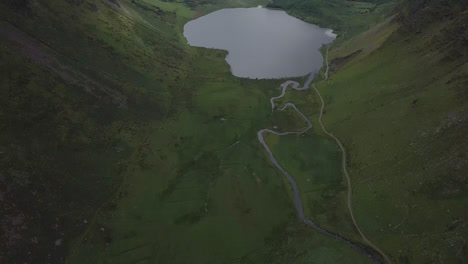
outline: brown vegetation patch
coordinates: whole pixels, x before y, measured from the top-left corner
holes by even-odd
[[[358,50],[358,51],[352,53],[344,57],[342,57],[336,58],[331,61],[329,66],[330,68],[330,72],[334,73],[338,71],[340,69],[347,63],[362,53],[362,50]]]

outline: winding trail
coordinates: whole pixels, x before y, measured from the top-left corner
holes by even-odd
[[[280,109],[277,111],[282,111],[291,106],[297,113],[301,115],[308,124],[308,125],[303,131],[279,132],[269,129],[262,129],[257,132],[258,139],[268,153],[270,160],[284,175],[290,183],[293,189],[294,201],[295,206],[299,219],[312,228],[321,233],[329,236],[348,244],[368,257],[375,263],[382,264],[383,262],[368,250],[368,249],[357,243],[349,240],[339,235],[322,228],[305,216],[304,213],[299,189],[295,180],[276,160],[272,152],[266,143],[263,136],[265,132],[281,136],[296,134],[303,134],[313,127],[309,119],[292,103],[288,102]],[[346,152],[341,142],[331,133],[326,130],[322,122],[322,118],[325,105],[324,101],[314,84],[313,87],[318,95],[322,103],[320,112],[319,121],[321,127],[324,133],[331,137],[336,141],[340,148],[342,153],[342,164],[348,185],[348,208],[352,218],[353,223],[361,236],[364,242],[377,252],[382,255],[387,263],[391,263],[390,259],[375,245],[364,235],[355,219],[352,207],[352,188],[350,178],[346,166]],[[275,105],[274,101],[284,96],[289,85],[293,89],[299,91],[307,90],[315,76],[311,73],[309,77],[302,87],[299,87],[299,83],[294,81],[289,80],[281,84],[282,91],[280,96],[270,98],[270,100],[273,112],[275,109]],[[329,70],[328,57],[329,45],[326,51],[326,63],[325,80],[327,80]]]
[[[364,242],[375,250],[382,255],[387,263],[391,264],[392,262],[388,256],[377,246],[368,239],[362,231],[357,222],[354,215],[354,211],[352,205],[352,183],[349,175],[347,169],[347,156],[346,151],[343,145],[340,140],[331,133],[332,132],[327,131],[322,121],[323,113],[324,113],[325,103],[319,91],[314,84],[312,86],[317,94],[321,101],[321,108],[319,118],[318,120],[323,132],[335,140],[339,147],[342,153],[342,168],[347,180],[348,193],[347,196],[347,204],[349,212],[351,216],[352,221],[355,227],[361,236]],[[328,58],[328,51],[329,47],[328,45],[326,55],[326,63],[325,80],[328,80],[329,67]]]

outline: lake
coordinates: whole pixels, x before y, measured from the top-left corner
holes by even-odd
[[[285,11],[263,8],[235,8],[231,9],[223,9],[198,18],[187,23],[184,27],[184,34],[190,46],[228,50],[226,60],[230,66],[232,74],[238,77],[265,79],[275,78],[298,77],[313,73],[317,73],[323,65],[323,58],[319,50],[322,45],[331,43],[336,37],[331,29],[321,28],[316,25],[306,23],[294,17],[290,16]]]

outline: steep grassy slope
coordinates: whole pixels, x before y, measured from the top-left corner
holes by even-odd
[[[328,27],[339,33],[341,37],[338,41],[355,35],[370,28],[378,21],[388,14],[388,10],[392,8],[395,4],[390,0],[349,1],[339,0],[274,0],[267,6],[275,8],[280,8],[285,10],[292,15],[299,17],[307,22],[317,24]]]
[[[2,77],[1,92],[1,165],[2,231],[1,236],[2,262],[60,262],[64,260],[65,247],[70,239],[84,230],[87,221],[101,203],[114,193],[133,158],[145,140],[147,119],[156,122],[169,113],[175,97],[170,90],[176,79],[184,75],[183,65],[187,55],[173,30],[162,33],[163,25],[156,28],[150,26],[163,20],[154,14],[147,12],[150,23],[144,18],[129,15],[138,11],[138,7],[129,5],[126,10],[110,2],[72,1],[2,1],[0,28],[1,41],[0,64]],[[168,19],[176,17],[174,13],[160,12],[160,16]]]
[[[405,12],[392,21],[388,21],[332,50],[332,74],[330,80],[317,84],[326,99],[325,125],[342,140],[350,156],[349,165],[354,190],[354,206],[358,219],[367,234],[399,263],[461,263],[468,258],[465,240],[468,234],[466,226],[466,214],[468,174],[467,138],[468,126],[468,108],[467,101],[468,73],[467,32],[468,12],[458,1],[421,1],[417,4],[409,0],[410,5],[400,6]]]

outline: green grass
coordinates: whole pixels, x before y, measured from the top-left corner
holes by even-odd
[[[326,229],[338,231],[344,236],[349,238],[358,239],[355,235],[355,231],[346,209],[345,196],[346,186],[344,185],[340,162],[341,155],[334,142],[328,140],[312,132],[300,137],[282,137],[277,144],[274,144],[273,152],[277,156],[278,160],[289,173],[293,175],[300,188],[306,215],[315,222]]]
[[[466,151],[468,147],[465,135],[467,126],[466,111],[466,93],[462,87],[466,84],[466,56],[455,55],[458,50],[453,42],[447,45],[450,29],[459,23],[456,19],[425,27],[421,35],[415,37],[402,29],[395,31],[394,23],[381,26],[379,34],[368,32],[354,39],[350,45],[344,44],[331,54],[333,58],[361,49],[366,50],[346,64],[326,82],[320,82],[318,86],[327,103],[324,125],[342,140],[350,156],[349,166],[354,188],[354,206],[357,218],[365,233],[399,263],[436,263],[440,262],[457,263],[466,258],[463,248],[463,239],[468,230],[459,223],[466,217],[466,169]],[[466,19],[466,14],[457,19]]]
[[[280,8],[285,10],[292,15],[298,17],[307,22],[317,24],[323,27],[331,28],[341,36],[336,42],[335,40],[335,45],[342,42],[342,40],[351,38],[358,34],[371,28],[377,22],[384,18],[395,5],[392,1],[382,0],[384,1],[352,1],[330,0],[277,0],[267,6],[276,8]]]

